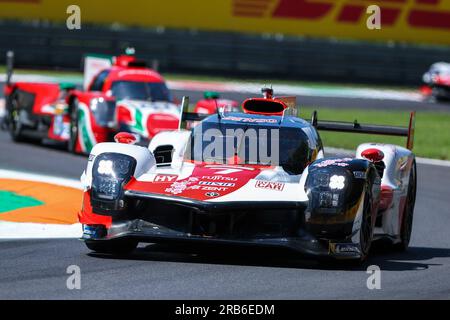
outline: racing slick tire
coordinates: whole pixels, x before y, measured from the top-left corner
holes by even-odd
[[[401,231],[400,236],[400,242],[395,244],[394,245],[394,249],[400,251],[405,251],[408,249],[410,242],[414,217],[414,211],[416,199],[417,189],[417,168],[415,160],[411,169],[408,190],[403,214],[402,219]]]
[[[359,268],[367,259],[373,242],[374,228],[374,222],[372,214],[373,201],[372,188],[370,183],[368,182],[365,189],[363,214],[362,218],[361,227],[359,231],[360,239],[360,250],[361,254],[359,258],[343,259],[334,260],[333,264],[336,264],[342,267]]]
[[[374,223],[372,213],[373,201],[372,188],[369,182],[366,187],[364,202],[364,206],[363,213],[362,222],[360,230],[360,244],[361,256],[358,260],[361,264],[366,260],[369,254],[371,246],[372,246],[374,230]]]
[[[78,118],[78,100],[76,97],[72,102],[70,106],[70,137],[68,143],[68,151],[75,154],[77,153],[77,149],[76,149],[78,142],[79,129]]]
[[[22,142],[26,139],[25,138],[23,134],[23,126],[20,120],[19,108],[17,98],[14,94],[10,97],[9,105],[10,103],[8,115],[9,117],[9,129],[11,137],[14,142]]]
[[[361,254],[359,258],[343,260],[340,261],[340,264],[347,267],[359,267],[367,260],[373,242],[374,228],[374,223],[372,213],[373,201],[372,188],[370,183],[367,183],[365,190],[364,203],[363,213],[360,231],[360,250]]]
[[[85,241],[87,248],[96,253],[110,254],[117,255],[124,255],[132,253],[136,249],[138,245],[138,241],[126,239],[121,239],[117,240],[95,241],[89,240]]]

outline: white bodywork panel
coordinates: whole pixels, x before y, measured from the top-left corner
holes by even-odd
[[[84,90],[87,90],[90,84],[96,75],[98,75],[102,71],[111,67],[112,63],[113,56],[86,56],[84,62],[84,79],[83,84]]]
[[[186,130],[179,131],[165,131],[157,134],[151,141],[148,149],[152,152],[159,146],[171,145],[174,149],[172,157],[172,162],[171,169],[175,169],[178,170],[182,168],[184,157],[185,151],[188,144],[191,136],[191,132]]]
[[[361,159],[363,158],[361,154],[368,149],[375,148],[381,150],[384,154],[384,162],[386,166],[381,185],[385,187],[390,187],[393,191],[393,201],[391,207],[386,210],[383,214],[382,227],[375,230],[375,234],[385,234],[396,238],[400,233],[400,228],[401,224],[400,220],[401,216],[400,211],[401,199],[407,196],[409,181],[411,167],[414,159],[413,153],[409,150],[399,146],[384,144],[375,144],[367,143],[358,147],[356,157]]]
[[[81,181],[83,186],[85,190],[91,189],[92,179],[92,171],[95,159],[98,156],[105,153],[118,153],[127,155],[132,157],[136,159],[137,163],[135,172],[134,176],[139,177],[146,173],[155,172],[156,168],[156,161],[152,153],[146,148],[138,146],[125,144],[113,143],[101,143],[94,146],[89,157],[89,160],[86,171],[82,174]]]

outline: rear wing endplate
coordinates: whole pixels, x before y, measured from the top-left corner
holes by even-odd
[[[208,114],[203,114],[188,112],[190,104],[190,100],[188,96],[184,96],[181,103],[180,118],[179,126],[179,130],[183,129],[183,124],[186,122],[200,122],[212,115]]]
[[[357,121],[353,122],[326,121],[318,120],[317,117],[317,112],[315,111],[312,118],[311,123],[316,129],[322,131],[341,132],[365,134],[385,135],[390,136],[407,137],[407,143],[406,147],[410,150],[413,150],[414,146],[415,124],[416,112],[412,112],[410,116],[409,127],[390,126],[363,124],[358,123]]]

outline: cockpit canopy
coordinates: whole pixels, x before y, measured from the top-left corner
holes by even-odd
[[[186,153],[186,160],[211,164],[249,165],[272,166],[281,166],[288,174],[297,175],[302,173],[311,160],[314,150],[309,149],[308,137],[301,128],[293,126],[265,125],[260,123],[256,125],[244,122],[221,120],[216,121],[206,121],[193,129],[189,146]],[[273,119],[278,125],[278,119]]]

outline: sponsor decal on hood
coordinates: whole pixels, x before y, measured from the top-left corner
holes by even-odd
[[[139,181],[134,179],[126,186],[126,190],[173,196],[184,197],[202,201],[209,200],[227,195],[240,189],[244,186],[251,180],[256,178],[260,173],[262,169],[245,166],[209,165],[202,164],[195,167],[191,175],[187,179],[177,180],[178,177],[173,175],[156,175],[152,182]]]

